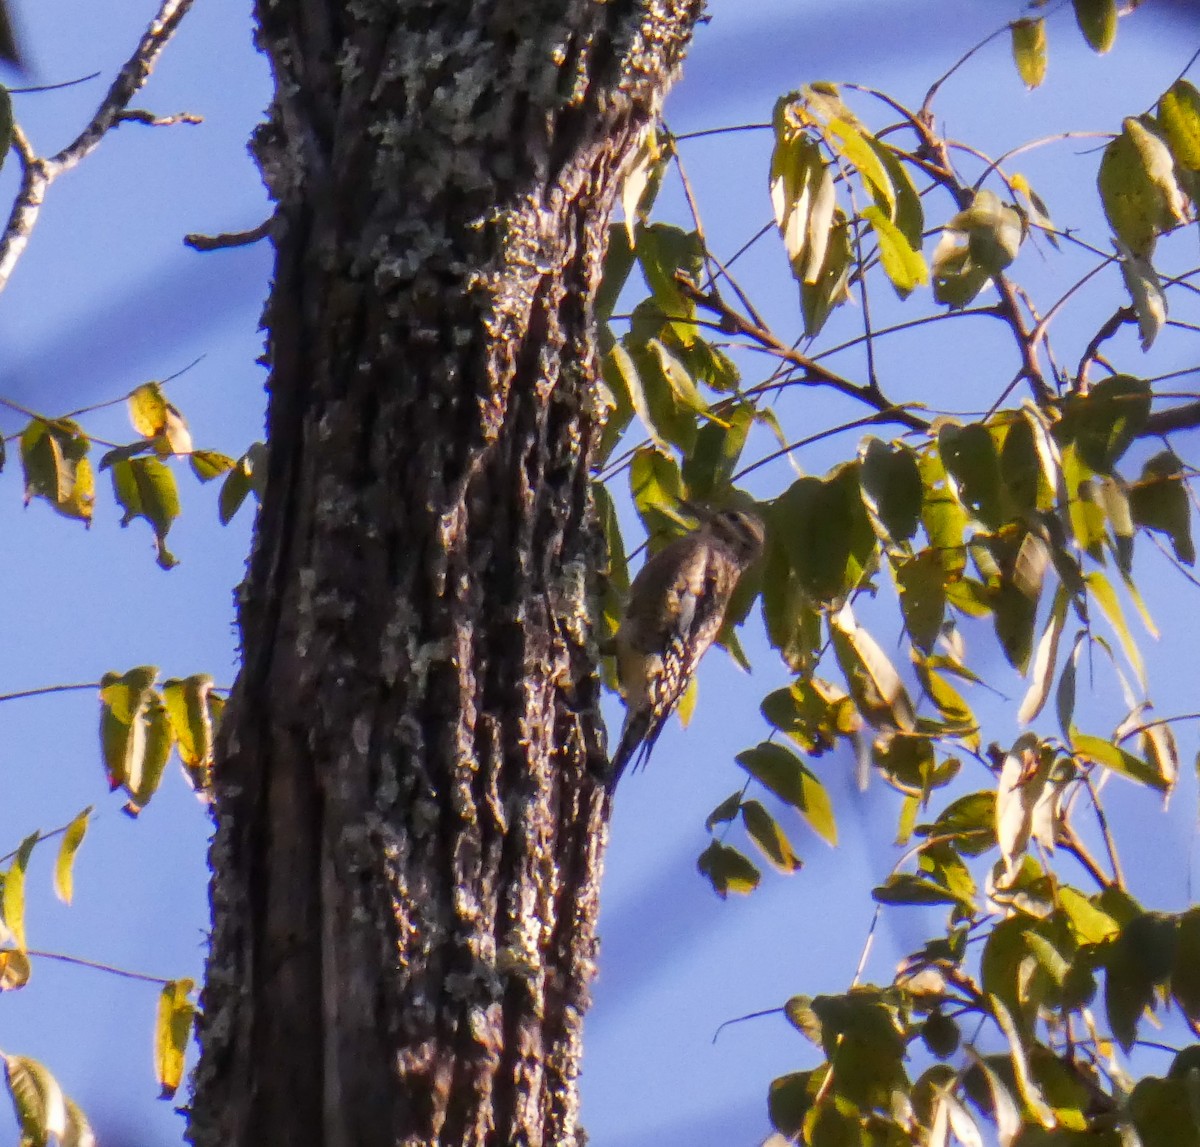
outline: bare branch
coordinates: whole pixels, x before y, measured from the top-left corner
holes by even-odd
[[[40,211],[47,187],[60,175],[74,167],[92,151],[111,128],[126,119],[157,123],[148,113],[128,111],[129,102],[146,82],[158,58],[192,4],[193,0],[163,0],[158,12],[142,37],[135,51],[119,72],[90,122],[69,145],[50,158],[39,158],[20,129],[14,129],[13,147],[22,163],[21,185],[0,241],[0,291],[5,287],[17,262],[24,251]],[[187,117],[171,117],[177,122],[194,122]]]
[[[196,233],[185,235],[183,241],[186,245],[198,251],[209,251],[234,248],[254,244],[269,236],[273,219],[273,215],[254,228],[245,231],[219,234],[212,236]]]

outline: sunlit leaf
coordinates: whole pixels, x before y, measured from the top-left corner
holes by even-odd
[[[34,418],[20,435],[20,452],[25,481],[25,501],[27,505],[34,497],[46,500],[59,514],[90,524],[94,508],[94,475],[87,455],[90,449],[90,442],[78,424],[68,419],[49,421]]]
[[[191,979],[183,979],[168,982],[160,991],[155,1028],[154,1055],[156,1078],[161,1090],[161,1098],[172,1098],[181,1083],[187,1046],[190,1038],[196,1009],[194,1003],[189,998],[195,986]]]
[[[1131,117],[1124,121],[1122,131],[1105,149],[1099,168],[1098,185],[1104,211],[1115,234],[1134,255],[1148,258],[1152,254],[1157,236],[1185,219],[1185,198],[1176,178],[1172,155],[1166,142],[1139,120]]]
[[[1129,488],[1129,503],[1133,519],[1138,525],[1168,535],[1177,560],[1188,566],[1195,564],[1196,554],[1191,533],[1191,508],[1183,479],[1185,468],[1177,456],[1168,449],[1153,457],[1145,464],[1140,479]]]
[[[770,863],[779,870],[786,873],[794,872],[802,866],[802,862],[795,852],[783,829],[759,801],[750,800],[742,803],[741,814],[747,833]]]
[[[1045,22],[1043,18],[1024,18],[1013,22],[1010,26],[1013,58],[1022,81],[1030,89],[1040,86],[1044,79],[1047,65]]]
[[[875,232],[879,247],[880,262],[900,299],[907,298],[917,286],[929,283],[929,270],[919,249],[915,248],[907,237],[888,217],[880,207],[872,205],[863,209],[862,216],[867,219]]]
[[[144,518],[151,526],[155,535],[158,565],[167,570],[177,564],[177,560],[166,547],[165,539],[174,521],[180,514],[180,506],[175,478],[168,467],[157,458],[138,457],[115,462],[111,468],[112,479],[115,497],[124,510],[120,525],[126,526],[138,517]]]
[[[171,679],[163,683],[161,695],[172,736],[186,774],[194,789],[199,792],[206,792],[211,786],[214,726],[210,707],[213,679],[205,674],[198,674],[183,680]]]
[[[837,831],[830,797],[821,782],[790,749],[782,745],[763,741],[756,747],[738,754],[737,763],[776,796],[801,814],[814,830],[831,845],[837,844]]]
[[[1101,738],[1076,732],[1072,737],[1071,745],[1073,753],[1080,759],[1097,764],[1129,779],[1159,790],[1166,790],[1167,780],[1157,773],[1148,763]]]
[[[1048,699],[1056,665],[1058,646],[1066,620],[1069,598],[1061,586],[1056,592],[1053,606],[1044,631],[1036,650],[1031,671],[1031,683],[1018,711],[1017,718],[1020,723],[1027,724],[1039,714]]]
[[[196,477],[202,482],[206,483],[233,469],[236,464],[235,459],[216,451],[204,450],[190,452],[189,463]]]
[[[1192,171],[1200,171],[1200,91],[1186,79],[1178,79],[1159,100],[1157,119],[1177,164],[1182,168]]]
[[[830,618],[830,633],[838,660],[863,715],[875,725],[883,724],[907,731],[915,729],[915,714],[911,700],[895,668],[874,639],[858,625],[848,604]]]
[[[22,840],[10,865],[4,874],[2,895],[0,899],[0,912],[4,926],[17,948],[22,950],[26,949],[25,922],[25,890],[26,874],[30,857],[40,838],[39,833],[34,832]]]
[[[1102,54],[1109,52],[1115,41],[1118,19],[1118,7],[1117,0],[1072,0],[1076,21],[1088,44],[1096,52]]]
[[[67,1133],[69,1118],[66,1098],[56,1079],[40,1062],[26,1057],[5,1055],[6,1082],[22,1138],[20,1147],[46,1147],[53,1136],[60,1141]]]
[[[158,382],[150,382],[139,386],[130,393],[127,402],[130,420],[134,429],[142,438],[152,439],[165,429],[167,422],[168,403]]]
[[[63,834],[55,864],[54,877],[54,887],[56,895],[65,903],[71,903],[73,896],[73,872],[75,859],[87,831],[92,810],[90,806],[77,815],[69,824]]]

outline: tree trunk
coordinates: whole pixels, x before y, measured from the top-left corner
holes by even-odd
[[[275,202],[276,275],[266,313],[270,382],[268,479],[239,613],[245,662],[220,733],[211,893],[214,921],[189,1136],[198,1147],[571,1144],[582,1140],[576,1113],[582,1023],[594,961],[598,885],[609,807],[589,600],[598,547],[588,494],[590,452],[601,420],[591,311],[621,169],[680,61],[703,0],[259,0],[260,42],[273,61],[278,94],[254,145]]]

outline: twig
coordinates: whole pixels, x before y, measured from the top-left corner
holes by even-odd
[[[47,959],[104,972],[120,977],[164,986],[173,982],[171,979],[125,969],[112,965],[62,953],[43,950],[25,949],[25,954],[30,957]]]
[[[1114,839],[1104,810],[1090,776],[1085,773],[1082,778],[1095,812],[1108,855],[1113,874],[1113,882],[1122,889],[1126,886]]]
[[[184,244],[198,251],[210,251],[251,245],[269,237],[274,216],[268,218],[254,228],[239,232],[223,233],[211,236],[198,233],[190,233],[184,236]]]
[[[91,120],[74,140],[52,157],[39,159],[21,130],[14,128],[13,145],[21,161],[22,171],[21,185],[0,241],[0,291],[4,288],[27,245],[31,231],[37,220],[47,187],[57,178],[77,165],[94,150],[106,133],[121,121],[131,100],[147,81],[158,58],[192,4],[192,0],[163,0],[158,12],[142,37],[135,51],[120,70]]]

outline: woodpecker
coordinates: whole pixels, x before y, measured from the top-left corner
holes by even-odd
[[[700,660],[721,629],[734,588],[742,574],[763,553],[764,525],[756,514],[742,510],[725,510],[712,515],[695,531],[674,540],[647,561],[632,583],[628,606],[615,639],[618,677],[628,711],[612,763],[610,790],[631,762],[638,767],[646,762],[665,723],[684,694]]]

